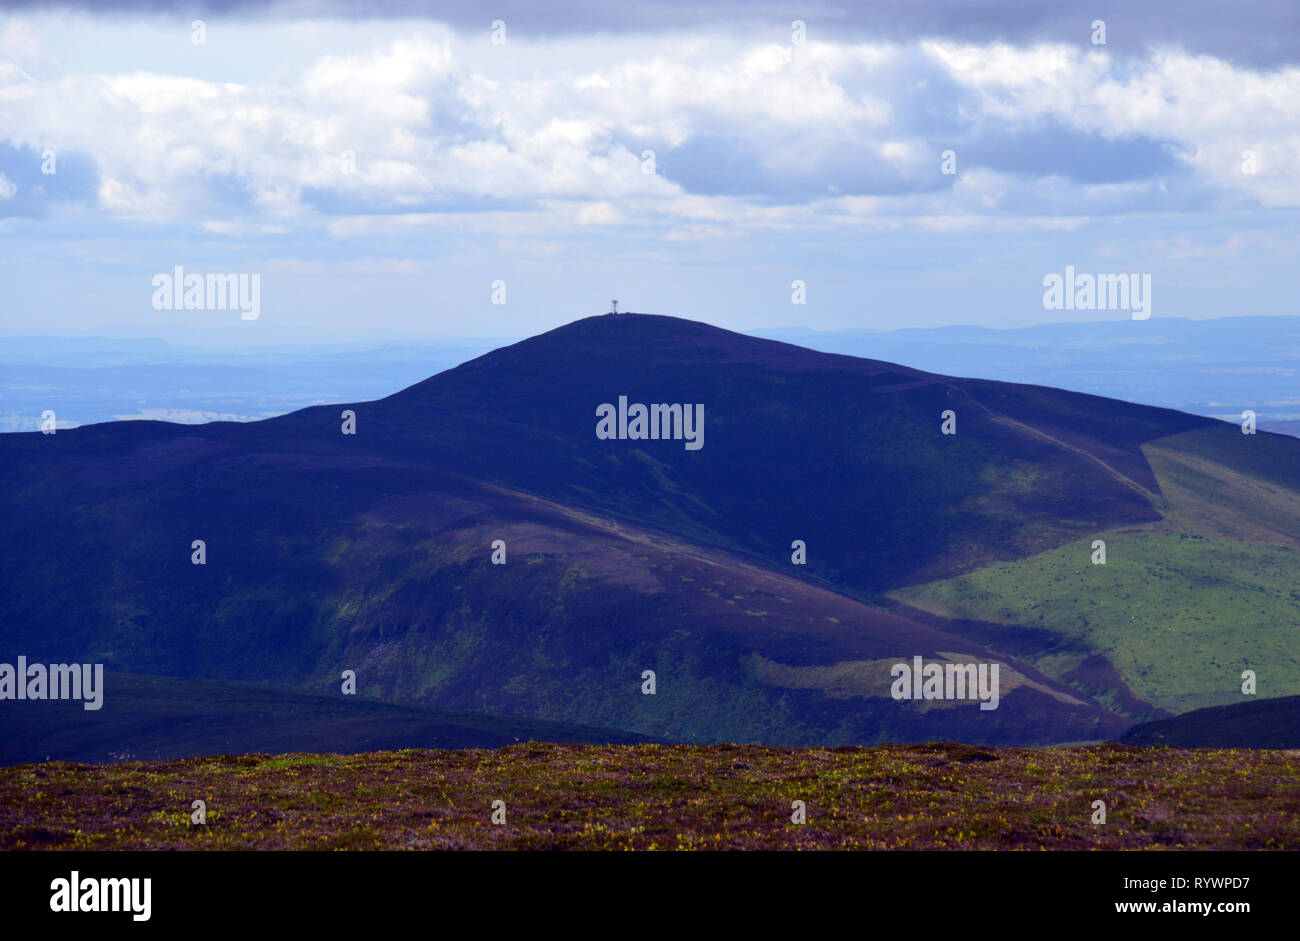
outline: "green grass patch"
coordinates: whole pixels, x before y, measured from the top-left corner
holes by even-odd
[[[1193,535],[1114,531],[1097,536],[1107,542],[1107,565],[1091,564],[1092,536],[1018,561],[987,566],[967,575],[890,592],[895,599],[942,616],[1033,627],[1053,633],[1071,643],[1024,657],[1048,674],[1060,678],[1094,652],[1108,657],[1137,696],[1176,712],[1241,701],[1241,671],[1256,670],[1261,697],[1300,694],[1300,664],[1294,637],[1300,620],[1300,553],[1282,545],[1257,545]]]

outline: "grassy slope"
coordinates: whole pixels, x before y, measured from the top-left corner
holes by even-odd
[[[1024,559],[988,566],[962,576],[892,592],[893,598],[936,614],[1038,628],[1056,634],[1061,644],[1026,658],[1051,676],[1062,677],[1093,653],[1103,653],[1136,694],[1174,712],[1241,701],[1241,672],[1251,668],[1258,676],[1260,696],[1300,694],[1300,655],[1293,640],[1300,613],[1300,443],[1274,436],[1244,436],[1233,426],[1218,426],[1161,439],[1143,448],[1161,486],[1163,521],[1106,531]],[[1100,537],[1107,543],[1107,565],[1091,565],[1092,541]]]
[[[1241,671],[1255,669],[1262,695],[1279,696],[1300,693],[1300,653],[1295,644],[1295,628],[1300,612],[1295,576],[1300,567],[1300,554],[1290,548],[1211,539],[1196,535],[1118,531],[1099,534],[1107,543],[1107,565],[1091,565],[1091,538],[1023,560],[990,566],[968,575],[893,593],[901,601],[946,617],[977,619],[1052,631],[1064,643],[1026,658],[1049,675],[1060,677],[1079,666],[1093,651],[1103,651],[1137,695],[1174,712],[1241,700]]]
[[[492,751],[403,751],[352,756],[264,755],[94,767],[61,763],[0,769],[0,848],[188,849],[483,848],[557,849],[1072,848],[1300,848],[1300,752],[1142,750],[1120,746],[1040,750],[941,745],[789,750],[750,746],[568,746],[531,743]],[[207,802],[208,825],[200,830],[189,824],[190,804],[200,798]],[[1106,824],[1091,824],[1093,800],[1107,802]],[[507,824],[490,823],[492,802],[506,802]],[[807,823],[791,823],[793,800],[806,802]]]

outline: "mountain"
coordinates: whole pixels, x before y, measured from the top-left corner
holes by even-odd
[[[1160,745],[1181,748],[1235,748],[1300,749],[1300,696],[1243,701],[1233,705],[1204,708],[1174,717],[1156,720],[1136,725],[1121,738],[1122,743],[1132,745]]]
[[[579,723],[689,741],[837,744],[944,739],[1022,745],[1112,738],[1137,720],[1220,702],[1242,668],[1264,663],[1281,692],[1300,692],[1296,655],[1285,632],[1300,604],[1290,587],[1300,532],[1300,442],[1176,412],[1043,387],[938,376],[890,363],[820,353],[674,318],[631,314],[588,318],[483,356],[377,401],[316,407],[252,424],[109,423],[55,433],[0,435],[0,503],[10,524],[0,548],[1,648],[34,661],[97,660],[113,670],[284,684],[334,694],[342,670],[355,669],[361,694],[451,709]],[[999,707],[890,698],[890,666],[913,659],[1003,663]],[[599,440],[596,406],[629,401],[704,405],[703,447],[692,451],[683,440]],[[1172,600],[1187,609],[1177,633],[1164,615]],[[1107,540],[1107,564],[1090,564],[1093,539]],[[193,540],[206,542],[206,565],[191,564]],[[642,695],[643,671],[655,670],[656,695]],[[807,565],[792,564],[793,541],[806,543]],[[494,541],[505,542],[507,564],[491,564]],[[956,435],[941,434],[942,414],[955,413]],[[345,410],[354,413],[356,434],[342,434]]]
[[[379,397],[517,339],[404,339],[331,344],[313,333],[314,342],[273,345],[262,322],[234,348],[211,347],[215,335],[168,329],[172,344],[156,339],[0,335],[0,432],[37,430],[45,410],[54,410],[61,428],[128,418],[190,423],[266,418],[311,405]],[[1237,423],[1246,408],[1255,412],[1262,430],[1300,435],[1300,404],[1293,395],[1300,368],[1300,316],[1234,316],[1204,320],[1164,317],[1035,325],[1000,329],[971,326],[832,330],[786,327],[746,332],[825,352],[889,360],[936,373],[1044,385],[1184,411]]]

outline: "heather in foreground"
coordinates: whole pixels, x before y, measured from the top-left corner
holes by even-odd
[[[946,744],[830,749],[785,749],[753,746],[561,745],[530,743],[493,750],[413,750],[353,755],[253,755],[97,766],[57,763],[0,768],[0,847],[7,849],[556,849],[1300,849],[1300,752],[1101,746],[1048,749],[1003,749]],[[195,800],[205,801],[206,825],[191,823]],[[1094,823],[1097,801],[1105,801],[1106,823]],[[797,801],[804,803],[806,823],[793,822]]]

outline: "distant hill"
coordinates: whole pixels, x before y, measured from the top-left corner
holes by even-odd
[[[342,669],[355,669],[363,695],[452,709],[578,723],[680,740],[823,744],[952,739],[1002,745],[1112,739],[1136,720],[1223,701],[1243,666],[1268,662],[1282,692],[1300,692],[1300,673],[1286,628],[1300,611],[1292,586],[1300,528],[1300,442],[1176,412],[1038,386],[950,378],[884,362],[835,356],[664,316],[591,317],[483,356],[377,401],[315,407],[254,424],[112,423],[57,433],[0,436],[0,507],[9,523],[0,546],[1,649],[53,661],[95,659],[115,670],[332,689]],[[1003,698],[995,711],[971,703],[897,702],[889,696],[891,664],[912,659],[1003,663]],[[704,443],[597,439],[596,405],[629,402],[704,404]],[[1107,539],[1107,565],[1090,564],[1091,542]],[[206,541],[206,565],[190,564],[194,539]],[[806,542],[807,565],[791,564],[793,541]],[[940,434],[941,414],[955,412],[957,435]],[[657,673],[656,695],[641,694],[644,670]],[[491,564],[494,541],[506,543],[508,564]],[[341,434],[343,410],[355,412],[356,435]]]
[[[80,703],[63,701],[23,703],[1,702],[0,766],[51,760],[102,763],[127,760],[152,761],[211,755],[288,752],[298,749],[343,754],[411,748],[488,748],[530,741],[634,744],[648,739],[631,733],[534,720],[449,712],[416,705],[397,705],[335,694],[329,696],[256,684],[109,673],[105,678],[105,705],[98,711],[84,711]]]
[[[1156,720],[1136,725],[1120,739],[1121,743],[1132,745],[1161,745],[1182,748],[1239,748],[1300,749],[1300,695],[1267,699],[1250,699],[1231,705],[1204,708],[1170,718]]]
[[[1139,322],[1130,320],[1039,324],[1025,327],[997,329],[975,326],[952,326],[931,328],[818,330],[797,327],[760,329],[753,334],[832,353],[885,359],[944,374],[1046,385],[1239,422],[1243,409],[1255,410],[1260,428],[1293,436],[1300,432],[1300,401],[1294,392],[1300,371],[1300,316],[1231,316],[1201,320],[1162,316]]]
[[[0,432],[39,430],[42,412],[53,410],[60,428],[117,420],[148,419],[182,423],[256,420],[324,402],[380,396],[490,350],[496,343],[474,340],[402,344],[347,344],[219,350],[172,346],[157,340],[0,336]]]

